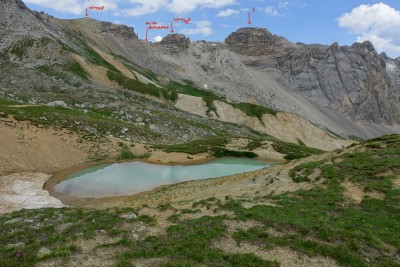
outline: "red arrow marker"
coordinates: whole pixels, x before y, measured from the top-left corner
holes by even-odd
[[[171,31],[169,32],[174,33],[173,24],[171,21]]]
[[[88,17],[89,16],[88,12],[88,8],[86,8],[86,16]]]
[[[248,24],[251,24],[251,14],[249,11],[248,16]]]

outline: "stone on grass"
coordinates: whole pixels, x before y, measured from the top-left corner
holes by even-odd
[[[124,214],[120,215],[120,218],[130,219],[134,219],[137,218],[137,215],[133,213],[126,213],[128,214]]]
[[[66,103],[63,101],[54,101],[49,103],[48,102],[48,106],[57,107],[62,107],[66,108],[68,107]]]
[[[42,247],[37,254],[37,258],[42,258],[51,254],[53,252],[49,249],[44,247]]]
[[[9,220],[4,223],[5,224],[13,224],[21,221],[22,220],[18,218],[14,218],[14,219]]]
[[[24,243],[20,242],[13,244],[8,244],[4,247],[7,249],[11,249],[24,247],[25,245]]]

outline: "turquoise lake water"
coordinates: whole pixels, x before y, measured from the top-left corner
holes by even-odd
[[[185,181],[219,177],[258,170],[270,166],[271,164],[258,160],[243,158],[222,158],[199,164],[180,166],[159,165],[140,162],[119,163],[99,165],[82,170],[67,177],[67,179],[61,182],[53,188],[56,192],[75,197],[82,198],[99,198],[117,196],[130,195],[150,190],[162,185],[171,184]]]

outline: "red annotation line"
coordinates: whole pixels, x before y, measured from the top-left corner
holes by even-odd
[[[191,18],[186,19],[184,18],[173,18],[174,21],[177,22],[181,21],[185,23],[185,24],[189,24],[189,23],[191,20]]]
[[[189,18],[185,19],[186,18],[173,18],[173,21],[177,22],[181,22],[180,21],[186,24],[189,24],[191,20],[190,16]],[[174,33],[173,23],[172,21],[170,26],[171,28],[170,32],[173,33]]]
[[[248,22],[246,23],[251,24],[251,14],[252,13],[248,12]]]
[[[145,41],[149,41],[148,36],[149,30],[166,30],[170,29],[170,33],[174,33],[174,30],[173,23],[171,20],[170,26],[160,25],[158,25],[158,22],[147,21],[145,22],[147,26],[146,29],[146,36]],[[178,22],[182,22],[186,24],[189,24],[191,20],[190,16],[189,18],[185,19],[186,18],[173,18],[173,21]]]
[[[88,9],[95,11],[103,11],[105,7],[103,6],[88,6],[90,7],[86,8],[86,17],[87,17],[89,16]]]
[[[159,25],[152,25],[148,27],[149,30],[158,29],[164,29],[168,30],[169,28],[169,26]]]
[[[92,10],[102,10],[100,11],[104,10],[105,7],[103,6],[90,6],[89,9]]]
[[[145,41],[148,41],[148,34],[149,30],[168,30],[170,27],[171,26],[157,25],[157,23],[153,24],[155,25],[150,25],[146,27],[146,37]]]

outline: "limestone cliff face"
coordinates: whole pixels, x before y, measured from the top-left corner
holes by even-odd
[[[351,46],[339,46],[336,42],[330,46],[318,45],[294,44],[280,37],[273,35],[266,30],[255,28],[246,28],[231,34],[226,40],[231,50],[243,56],[242,60],[247,66],[261,71],[267,75],[271,76],[280,84],[304,96],[319,105],[333,109],[353,119],[377,123],[391,124],[400,122],[400,62],[389,58],[384,54],[378,55],[371,42],[356,43]]]

